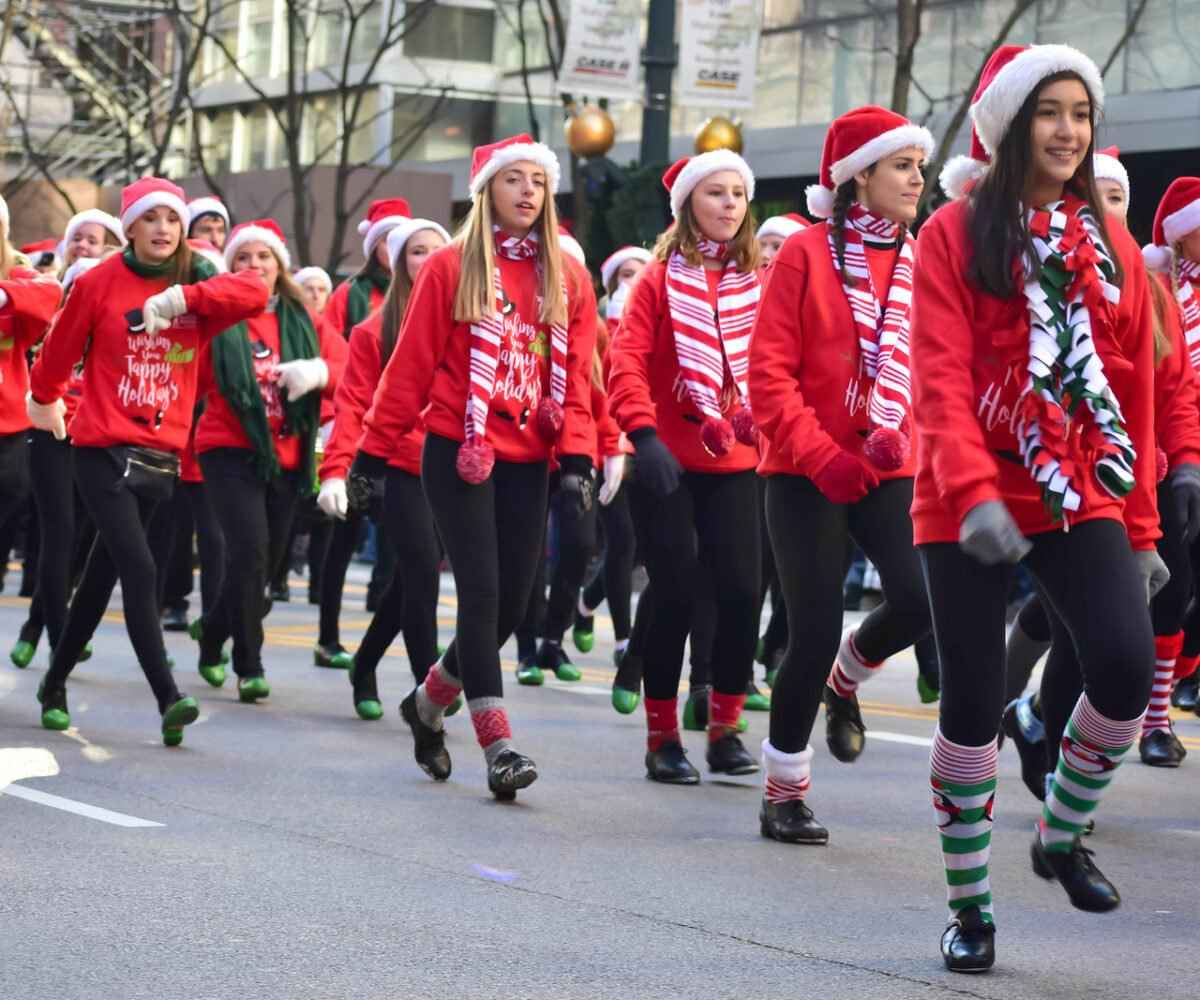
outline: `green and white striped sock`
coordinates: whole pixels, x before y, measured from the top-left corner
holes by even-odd
[[[1069,721],[1060,749],[1058,763],[1044,803],[1039,829],[1042,844],[1047,852],[1067,852],[1085,827],[1125,755],[1140,732],[1142,716],[1124,722],[1111,719],[1096,711],[1084,693],[1080,697]]]
[[[966,907],[977,906],[984,920],[990,924],[993,919],[992,898],[989,875],[989,861],[998,755],[997,740],[978,747],[963,746],[946,739],[938,729],[935,734],[931,762],[931,789],[936,820],[940,836],[947,883],[947,895],[951,918]]]

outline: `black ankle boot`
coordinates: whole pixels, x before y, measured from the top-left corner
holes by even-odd
[[[1177,682],[1171,697],[1171,704],[1175,707],[1188,711],[1195,711],[1200,700],[1200,670]]]
[[[488,768],[488,788],[499,801],[511,801],[515,799],[517,791],[525,788],[532,784],[538,777],[534,761],[512,749],[505,749],[499,753]]]
[[[982,972],[992,969],[995,959],[995,929],[993,924],[984,920],[981,912],[977,906],[964,907],[948,925],[942,936],[941,949],[946,968],[951,972],[972,973]]]
[[[1154,730],[1140,738],[1138,747],[1141,760],[1144,764],[1155,767],[1172,768],[1179,767],[1188,752],[1172,729]]]
[[[1044,879],[1060,881],[1075,908],[1090,912],[1106,912],[1114,909],[1120,904],[1120,896],[1117,890],[1092,861],[1093,851],[1082,847],[1077,837],[1068,852],[1048,852],[1042,845],[1039,834],[1035,833],[1031,851],[1033,871]]]
[[[416,693],[415,689],[401,702],[400,711],[402,718],[410,727],[414,741],[414,757],[419,766],[432,778],[437,781],[446,781],[450,775],[452,768],[451,759],[445,747],[444,731],[432,729],[421,720],[416,709]]]
[[[758,764],[746,749],[744,745],[734,731],[730,730],[718,739],[709,742],[706,751],[706,759],[710,771],[714,773],[741,775],[755,773],[759,768]]]
[[[860,712],[856,694],[851,694],[850,698],[841,698],[828,684],[824,690],[823,698],[826,710],[826,741],[832,755],[838,760],[845,763],[852,763],[862,754],[865,743],[865,729]]]
[[[1044,739],[1035,741],[1029,739],[1022,725],[1018,713],[1021,699],[1015,699],[1006,707],[1002,717],[1002,729],[1009,737],[1018,753],[1021,763],[1021,774],[1023,782],[1032,795],[1041,802],[1045,800],[1045,780],[1047,772],[1045,745]]]
[[[664,744],[656,750],[646,752],[645,763],[648,779],[659,782],[673,784],[694,785],[700,782],[699,772],[691,765],[681,744],[672,742]]]
[[[760,809],[760,829],[763,836],[780,842],[811,845],[824,845],[828,843],[828,831],[815,818],[811,810],[803,800],[792,800],[776,803],[771,802],[764,798]]]

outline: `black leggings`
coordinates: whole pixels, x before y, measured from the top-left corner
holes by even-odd
[[[396,569],[354,657],[356,674],[373,672],[397,634],[402,631],[411,669],[419,684],[437,658],[437,611],[441,549],[420,478],[401,469],[388,467],[383,505],[383,520],[397,549]]]
[[[759,510],[762,553],[762,581],[759,612],[760,620],[762,607],[769,594],[771,602],[771,616],[762,638],[764,653],[763,662],[768,664],[772,654],[777,651],[781,652],[786,649],[788,638],[788,628],[786,608],[770,538],[766,515],[766,498],[768,477],[759,477]]]
[[[0,437],[0,528],[10,527],[11,520],[19,515],[29,492],[30,482],[27,437],[26,431]],[[7,560],[10,544],[0,556]]]
[[[1088,698],[1100,713],[1115,720],[1138,718],[1148,704],[1154,664],[1154,641],[1143,587],[1123,524],[1106,518],[1073,525],[1069,532],[1052,531],[1030,537],[1033,547],[1025,560],[1050,608],[1054,647],[1071,648],[1080,665]],[[921,545],[942,672],[940,727],[945,738],[965,746],[981,746],[995,738],[1005,704],[1005,607],[1014,567],[983,565],[951,542]],[[1069,683],[1071,670],[1064,671],[1064,657],[1051,654],[1043,674],[1043,710],[1050,717],[1068,719],[1078,698],[1078,687]]]
[[[96,526],[97,537],[69,607],[60,641],[56,644],[45,682],[48,691],[65,684],[84,647],[100,623],[118,578],[121,582],[123,615],[134,651],[162,712],[180,696],[167,665],[158,604],[155,562],[147,539],[147,528],[158,504],[135,494],[125,486],[123,463],[108,449],[80,447],[75,449],[74,466],[77,486]]]
[[[339,623],[345,580],[349,565],[362,533],[365,517],[357,511],[348,514],[345,520],[335,521],[329,531],[330,538],[320,576],[320,603],[318,644],[334,648],[340,647],[340,634]]]
[[[775,475],[767,483],[767,520],[789,622],[789,643],[771,694],[770,743],[786,754],[803,750],[807,744],[841,640],[843,617],[843,588],[848,538],[853,538],[879,571],[884,599],[857,628],[855,642],[858,649],[869,662],[879,662],[915,643],[930,631],[930,616],[918,558],[913,546],[911,517],[912,479],[887,480],[853,505],[832,504],[805,476]]]
[[[599,506],[598,515],[604,541],[604,555],[602,568],[584,590],[583,599],[588,608],[598,608],[601,603],[607,600],[615,637],[619,641],[629,639],[631,634],[632,576],[635,564],[636,544],[629,497],[630,483],[626,482],[608,506]]]
[[[225,638],[233,636],[232,662],[235,673],[242,678],[262,675],[263,616],[267,583],[282,560],[287,558],[292,522],[300,496],[300,472],[287,471],[267,482],[257,473],[255,454],[246,448],[217,448],[199,455],[206,486],[226,543],[225,579],[213,613],[205,617],[201,647],[201,663],[217,663]]]
[[[491,477],[479,486],[466,483],[458,474],[455,464],[460,443],[431,433],[426,436],[422,460],[422,484],[453,569],[458,601],[455,637],[442,660],[445,669],[462,680],[467,700],[503,696],[499,650],[525,615],[545,531],[548,478],[547,464],[496,461]]]
[[[722,694],[744,695],[750,677],[757,638],[756,614],[761,573],[754,470],[731,473],[684,472],[678,488],[665,498],[656,497],[634,482],[627,485],[631,503],[644,530],[646,567],[654,587],[654,607],[644,644],[646,697],[662,700],[677,698],[685,642],[692,627],[696,604],[703,596],[703,582],[711,579],[715,598],[712,641],[713,687]]]
[[[596,549],[597,533],[597,503],[588,512],[580,512],[558,489],[558,476],[552,475],[549,502],[557,528],[557,553],[548,599],[545,592],[547,570],[545,548],[543,544],[527,609],[519,630],[521,642],[530,643],[540,636],[560,643],[567,628],[571,623],[587,567]]]
[[[216,607],[223,584],[225,568],[225,551],[224,536],[204,482],[181,482],[178,487],[188,501],[196,531],[197,552],[199,557],[202,612],[206,616]]]

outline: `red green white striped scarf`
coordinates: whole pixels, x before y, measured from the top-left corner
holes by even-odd
[[[1196,290],[1200,282],[1200,263],[1179,257],[1175,266],[1174,279],[1174,296],[1181,312],[1185,338],[1193,368],[1200,377],[1200,291]]]

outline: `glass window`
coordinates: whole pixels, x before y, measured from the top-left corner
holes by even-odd
[[[271,73],[271,63],[273,32],[275,24],[271,10],[271,0],[266,3],[268,9],[264,18],[257,9],[263,5],[258,3],[247,26],[244,49],[241,58],[241,64],[247,75],[256,78],[268,77]]]
[[[425,95],[397,93],[394,99],[392,125],[392,159],[427,160],[441,160],[469,157],[473,148],[491,140],[496,106],[494,102],[459,99],[448,99],[442,102],[433,120],[428,119],[437,101]],[[528,129],[527,122],[513,132]]]
[[[242,144],[244,165],[245,170],[261,170],[269,167],[269,151],[271,132],[273,126],[272,117],[266,107],[262,106],[243,116],[243,140]]]
[[[518,21],[518,5],[512,0],[497,0],[495,9],[496,19],[495,65],[501,73],[519,72],[521,65],[521,32],[517,25],[522,23],[528,67],[539,67],[548,65],[550,61],[545,33],[537,12],[537,3],[524,3],[522,20]]]
[[[1130,92],[1181,88],[1200,84],[1200,45],[1197,41],[1196,27],[1200,22],[1200,0],[1158,0],[1148,6],[1139,23],[1137,32],[1127,45],[1124,53],[1127,63],[1125,89]],[[1115,65],[1106,80],[1119,81]]]
[[[321,96],[311,100],[307,106],[306,151],[305,161],[309,162],[336,163],[338,158],[338,140],[340,133],[337,102],[333,96]]]
[[[793,125],[798,121],[798,101],[800,85],[800,33],[794,31],[761,36],[754,107],[747,112],[747,124],[754,128],[779,127]]]
[[[493,58],[495,14],[492,10],[452,6],[440,4],[423,8],[418,4],[410,2],[406,4],[406,16],[413,19],[407,26],[403,44],[404,53],[410,57],[491,63]],[[537,29],[539,36],[544,32],[539,23]]]
[[[309,49],[310,66],[314,68],[339,66],[342,58],[345,23],[340,4],[323,2],[317,5]]]
[[[371,0],[365,3],[359,0],[352,5],[357,17],[353,27],[354,33],[351,42],[352,62],[369,62],[374,56],[380,46],[386,26],[384,21],[383,4],[378,0]],[[347,30],[350,30],[350,22],[347,18]]]
[[[531,131],[528,107],[525,101],[518,100],[496,101],[494,135],[505,136]],[[554,142],[561,133],[554,130],[561,129],[561,104],[534,104],[534,114],[539,124],[541,137]]]
[[[354,121],[354,127],[349,136],[349,162],[353,164],[363,164],[372,162],[378,154],[384,152],[377,138],[378,132],[376,119],[379,105],[379,89],[371,89],[363,92]],[[347,95],[347,117],[354,112],[354,95]]]
[[[209,170],[214,173],[226,173],[232,170],[232,150],[235,121],[235,111],[229,109],[207,117],[207,125],[203,144],[205,160]]]

